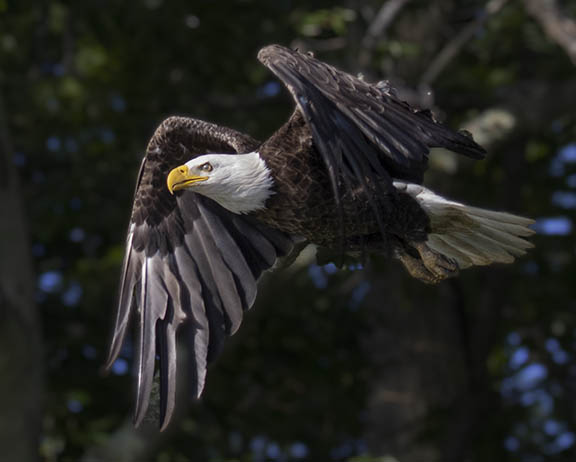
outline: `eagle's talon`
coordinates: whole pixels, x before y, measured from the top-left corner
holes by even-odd
[[[411,244],[418,252],[423,264],[429,272],[433,274],[436,279],[437,277],[437,282],[447,278],[457,276],[459,272],[459,267],[457,263],[454,259],[445,256],[433,250],[424,242],[417,242]]]
[[[405,252],[400,251],[396,253],[396,257],[400,260],[410,275],[415,278],[427,284],[434,285],[442,281],[445,277],[442,276],[428,269],[422,260],[414,257]]]

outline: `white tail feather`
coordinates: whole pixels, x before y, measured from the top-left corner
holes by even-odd
[[[503,212],[492,211],[469,206],[443,198],[423,186],[409,183],[393,182],[396,188],[414,197],[430,217],[431,225],[431,232],[428,237],[428,245],[431,249],[457,261],[461,269],[476,265],[488,265],[492,263],[511,263],[517,257],[524,255],[527,249],[534,247],[531,243],[523,238],[533,235],[534,231],[529,226],[535,222],[528,218],[518,216]]]

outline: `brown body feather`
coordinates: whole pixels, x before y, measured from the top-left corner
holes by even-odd
[[[385,242],[425,240],[428,229],[429,219],[422,209],[410,195],[392,191],[377,197],[386,232],[383,236],[369,198],[383,188],[375,188],[367,191],[359,184],[352,184],[345,188],[345,181],[340,181],[344,191],[341,196],[343,216],[343,241],[340,240],[339,215],[334,203],[334,197],[329,178],[326,174],[324,162],[314,143],[312,134],[300,111],[296,110],[287,123],[257,149],[274,177],[274,195],[266,201],[266,209],[253,213],[256,218],[274,228],[290,234],[306,238],[310,242],[326,247],[336,247],[342,243],[345,251],[350,250],[356,251],[364,244],[368,246],[365,250],[369,251],[377,249],[380,253],[387,250]]]

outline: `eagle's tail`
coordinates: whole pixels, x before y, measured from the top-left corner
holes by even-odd
[[[427,246],[432,250],[456,261],[461,270],[474,265],[488,265],[492,263],[512,263],[516,257],[524,255],[528,249],[534,246],[524,238],[532,235],[535,231],[529,227],[534,221],[530,219],[502,212],[497,212],[469,206],[443,198],[423,186],[409,183],[395,182],[396,188],[413,196],[430,217],[431,225],[431,232],[428,237]]]

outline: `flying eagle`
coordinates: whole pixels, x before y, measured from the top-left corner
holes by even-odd
[[[121,278],[119,302],[107,366],[111,366],[119,354],[133,312],[138,326],[135,349],[137,386],[135,421],[138,425],[146,414],[158,361],[160,389],[160,427],[165,428],[174,412],[177,357],[176,338],[178,329],[186,331],[194,367],[193,390],[199,397],[204,387],[207,364],[221,351],[224,340],[238,330],[244,313],[254,303],[259,276],[292,251],[295,243],[310,243],[346,254],[378,253],[398,258],[412,276],[434,284],[470,266],[512,262],[532,245],[522,238],[531,235],[531,220],[505,213],[483,210],[447,200],[421,185],[431,147],[440,147],[480,160],[486,152],[467,133],[454,131],[435,120],[430,111],[416,109],[398,99],[389,84],[371,84],[315,59],[312,55],[271,44],[260,51],[257,58],[285,84],[297,105],[288,121],[264,143],[229,128],[186,117],[169,117],[159,126],[150,141],[138,177]]]

